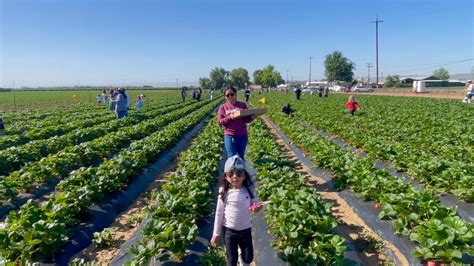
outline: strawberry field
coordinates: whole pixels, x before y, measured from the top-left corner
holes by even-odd
[[[271,264],[264,257],[273,256],[272,265],[335,265],[372,264],[419,265],[434,263],[471,264],[474,254],[474,138],[473,109],[456,101],[405,97],[355,96],[362,107],[353,117],[344,110],[348,95],[338,94],[322,97],[306,95],[296,102],[294,94],[275,93],[253,94],[250,105],[255,108],[268,108],[268,113],[250,124],[246,163],[256,171],[257,191],[260,200],[268,202],[260,219],[266,226],[265,230],[254,227],[255,265]],[[119,265],[144,265],[161,261],[182,262],[187,265],[225,265],[222,250],[208,248],[209,233],[206,229],[212,223],[216,193],[216,180],[223,170],[222,162],[225,158],[221,128],[217,125],[214,113],[224,97],[181,102],[178,92],[153,92],[142,110],[131,109],[128,118],[118,119],[102,105],[86,104],[4,113],[7,129],[0,141],[0,257],[4,263],[17,264],[33,262],[80,265],[86,262]],[[142,197],[147,201],[123,228],[132,231],[127,237],[118,237],[116,221]],[[85,250],[111,250],[108,258],[85,256]],[[289,101],[296,110],[293,118],[283,114],[280,109]],[[267,97],[267,105],[258,104],[261,97]],[[369,231],[371,240],[360,244]],[[371,251],[377,255],[367,255],[370,246],[378,246]],[[341,202],[350,207],[343,211]],[[152,188],[151,182],[160,183]]]

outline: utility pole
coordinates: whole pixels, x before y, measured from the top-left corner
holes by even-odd
[[[311,62],[314,57],[313,58],[310,54],[309,60],[310,58],[309,71],[309,77],[308,86],[310,86],[311,78]]]
[[[289,82],[288,77],[289,70],[287,68],[286,73],[286,82],[285,82],[288,88],[288,82],[289,84],[288,80]]]
[[[176,78],[176,88],[179,89],[178,82],[179,78]]]
[[[367,79],[367,86],[369,86],[370,82],[370,68],[371,68],[373,67],[371,63],[367,63],[368,72]]]
[[[385,22],[382,20],[378,20],[378,15],[376,15],[376,21],[375,21],[371,23],[375,23],[376,27],[376,75],[377,89],[378,87],[379,81],[379,77],[378,73],[379,73],[378,54],[378,23]]]

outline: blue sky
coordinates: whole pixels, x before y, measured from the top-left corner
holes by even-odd
[[[207,77],[213,67],[222,67],[228,70],[240,67],[246,68],[250,73],[272,63],[286,80],[286,73],[295,80],[308,80],[309,58],[312,54],[312,80],[324,78],[324,56],[338,49],[357,65],[355,76],[367,75],[367,63],[375,64],[375,26],[371,23],[377,14],[384,22],[379,25],[379,74],[422,75],[430,73],[442,65],[452,74],[471,72],[474,57],[473,38],[474,9],[472,0],[373,0],[276,1],[264,0],[195,0],[159,0],[153,1],[133,0],[0,0],[0,68],[0,87],[11,87],[14,81],[15,87],[28,86],[49,86],[147,84],[175,86],[178,77],[180,85],[194,83],[201,77]],[[375,77],[375,66],[371,71],[371,77]]]

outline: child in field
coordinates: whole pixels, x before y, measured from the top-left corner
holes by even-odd
[[[358,102],[355,99],[354,95],[350,95],[348,101],[346,103],[346,108],[348,109],[352,116],[354,116],[355,113],[359,107],[360,107]]]
[[[263,207],[258,202],[250,176],[246,170],[242,159],[236,155],[228,158],[225,164],[223,181],[219,191],[215,217],[213,235],[210,244],[215,247],[219,240],[223,238],[226,246],[227,262],[227,266],[236,266],[239,259],[238,249],[240,248],[241,252],[241,260],[246,264],[253,262],[253,248],[251,230],[251,221],[250,216],[251,212],[259,212]]]
[[[141,110],[143,107],[143,102],[142,95],[140,95],[140,97],[139,95],[135,105],[136,109]]]
[[[100,104],[102,100],[102,98],[100,94],[98,94],[96,98],[97,103]]]

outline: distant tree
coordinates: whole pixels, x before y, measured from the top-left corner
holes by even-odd
[[[222,68],[217,67],[210,71],[210,80],[213,88],[219,89],[228,84],[229,84],[229,77],[228,79],[229,72]]]
[[[268,65],[268,66],[261,70],[257,70],[253,73],[254,79],[254,83],[258,85],[262,85],[264,87],[275,87],[279,84],[283,83],[284,82],[279,72],[275,70],[273,65]]]
[[[448,71],[442,67],[433,71],[433,76],[438,78],[442,80],[446,80],[449,79],[450,76]]]
[[[333,53],[326,55],[324,64],[325,66],[325,74],[329,82],[336,81],[345,81],[351,83],[354,75],[353,71],[355,68],[355,64],[347,58],[343,56],[342,52],[338,51],[334,51]]]
[[[243,68],[236,68],[238,69],[233,69],[230,73],[230,81],[232,85],[237,86],[240,88],[245,88],[245,84],[248,83],[249,83],[249,75],[247,70]]]
[[[401,86],[401,82],[399,76],[397,75],[388,75],[386,78],[384,85],[384,87],[388,88],[399,87]]]
[[[203,77],[204,78],[200,78],[199,81],[200,87],[203,89],[211,89],[213,87],[212,84],[211,80],[209,78]]]
[[[262,85],[262,70],[258,69],[253,72],[253,77],[254,83],[258,85]]]

